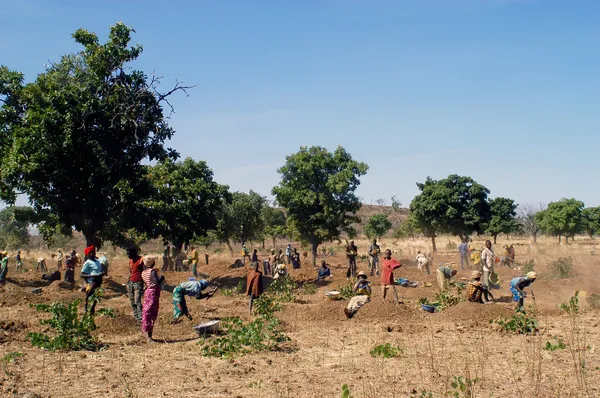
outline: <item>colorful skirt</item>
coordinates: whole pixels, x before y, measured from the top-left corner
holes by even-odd
[[[142,331],[147,333],[152,331],[156,320],[158,316],[159,308],[159,301],[161,289],[158,287],[146,289],[144,293],[144,300],[142,310]]]
[[[176,320],[183,316],[188,314],[187,304],[185,298],[186,292],[184,288],[177,286],[173,292],[173,319]]]

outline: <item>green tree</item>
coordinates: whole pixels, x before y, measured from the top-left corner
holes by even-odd
[[[582,211],[583,228],[588,235],[593,239],[593,236],[599,232],[600,232],[600,206],[598,207],[584,208]]]
[[[18,249],[27,244],[30,238],[29,227],[35,220],[33,209],[29,207],[16,206],[12,206],[0,210],[0,249],[5,250]]]
[[[232,256],[233,252],[232,241],[238,241],[244,244],[250,240],[260,240],[264,230],[264,224],[261,216],[264,208],[267,204],[266,198],[255,192],[251,191],[249,193],[237,192],[233,192],[231,203],[226,203],[217,216],[218,218],[217,227],[215,233],[220,242],[226,243]]]
[[[365,230],[366,235],[370,238],[375,238],[379,239],[389,231],[392,227],[392,223],[389,219],[387,215],[383,214],[375,214],[369,219],[366,225]]]
[[[205,162],[187,158],[179,163],[168,158],[148,168],[148,177],[152,184],[152,195],[142,199],[142,207],[148,209],[146,220],[150,221],[149,225],[142,228],[151,231],[151,237],[162,237],[165,243],[172,243],[178,249],[194,240],[202,237],[217,227],[217,214],[221,211],[223,204],[232,199],[227,186],[221,185],[213,181],[213,172]]]
[[[487,233],[493,236],[495,245],[498,234],[503,233],[507,234],[507,236],[511,233],[517,233],[520,229],[520,225],[516,217],[517,204],[514,203],[514,200],[507,198],[500,197],[490,200],[491,218],[486,229]]]
[[[420,232],[417,222],[415,218],[411,213],[408,218],[401,223],[393,232],[393,237],[397,239],[401,239],[409,237],[414,240],[415,236]]]
[[[570,199],[564,198],[559,201],[550,203],[546,210],[536,213],[536,220],[545,232],[559,237],[559,243],[563,242],[560,237],[564,236],[567,244],[569,238],[582,231],[583,225],[582,211],[584,207],[584,203],[572,198]]]
[[[277,239],[286,235],[286,218],[285,214],[282,209],[276,208],[269,206],[265,206],[263,209],[262,216],[264,227],[264,235],[272,240],[273,246],[275,249]]]
[[[457,236],[464,240],[473,233],[481,233],[490,217],[490,205],[487,199],[489,191],[485,186],[479,184],[471,178],[455,175],[451,175],[445,179],[435,180],[428,177],[424,183],[416,183],[421,193],[414,198],[410,206],[411,213],[419,229],[426,236],[432,239],[433,252],[437,251],[435,237],[441,233],[448,233]]]
[[[287,157],[286,162],[278,171],[281,175],[281,180],[279,186],[273,188],[272,192],[279,204],[285,208],[287,215],[297,230],[300,237],[308,242],[312,249],[313,265],[316,265],[317,248],[321,243],[338,238],[343,231],[351,232],[353,223],[359,221],[355,215],[362,205],[355,194],[356,189],[360,183],[359,177],[367,173],[368,167],[365,163],[355,161],[347,151],[340,146],[333,152],[328,152],[325,148],[314,146],[312,147],[301,147],[300,151]]]
[[[140,56],[143,48],[139,45],[128,47],[133,30],[120,22],[110,28],[108,41],[102,45],[95,33],[80,29],[73,34],[74,40],[84,47],[80,52],[63,56],[59,62],[53,63],[31,83],[23,84],[24,76],[5,67],[0,68],[0,170],[0,193],[5,201],[14,204],[17,192],[26,194],[33,209],[44,221],[39,227],[46,238],[58,231],[69,236],[74,228],[83,233],[88,244],[100,246],[105,239],[125,245],[125,235],[144,216],[137,205],[138,200],[146,194],[148,189],[143,162],[177,157],[176,152],[163,146],[164,141],[172,137],[173,131],[168,125],[162,106],[173,93],[186,88],[178,84],[166,93],[157,92],[159,78],[149,78],[143,73],[128,66]]]

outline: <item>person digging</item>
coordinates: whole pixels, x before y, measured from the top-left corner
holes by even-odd
[[[351,298],[346,308],[344,308],[344,312],[347,318],[352,318],[357,311],[364,305],[370,301],[371,289],[370,284],[367,280],[367,275],[364,271],[360,271],[357,275],[357,281],[353,287],[353,292],[357,294],[357,295]]]
[[[516,311],[524,311],[524,298],[527,296],[523,289],[530,286],[537,279],[537,275],[535,272],[531,271],[523,277],[518,277],[511,280],[510,285],[510,289],[513,295],[513,301],[517,302]],[[532,289],[531,292],[531,296],[535,301],[535,296]]]
[[[471,273],[471,278],[468,283],[467,288],[467,299],[469,302],[473,302],[477,303],[484,304],[483,297],[484,290],[483,285],[481,281],[482,273],[476,270]]]

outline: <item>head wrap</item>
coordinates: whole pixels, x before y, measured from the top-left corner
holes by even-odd
[[[208,286],[208,282],[206,280],[202,279],[199,282],[201,289],[202,290],[206,289]]]
[[[532,272],[528,272],[526,276],[527,276],[528,279],[536,279],[537,277],[537,276],[536,272],[530,271]]]
[[[476,270],[471,273],[471,278],[480,278],[482,275],[483,274],[479,271]]]
[[[87,256],[92,253],[95,252],[95,246],[93,245],[90,246],[84,249],[84,255]]]
[[[154,256],[145,256],[143,260],[144,264],[147,268],[151,268],[154,267],[156,259]]]

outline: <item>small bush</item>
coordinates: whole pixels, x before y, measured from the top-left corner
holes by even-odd
[[[294,291],[296,285],[293,280],[289,277],[281,277],[273,281],[266,290],[267,294],[273,297],[274,300],[278,302],[292,302],[296,299]]]
[[[311,295],[316,293],[318,289],[318,288],[315,284],[311,283],[305,283],[302,287],[302,293],[307,295]]]
[[[3,356],[2,361],[4,363],[13,363],[17,361],[15,360],[22,358],[23,356],[23,354],[19,352],[11,352]]]
[[[502,331],[507,332],[518,334],[535,334],[538,330],[538,323],[533,315],[529,315],[522,311],[515,310],[515,314],[510,318],[506,318],[495,320],[490,321],[491,323],[495,323],[499,325]]]
[[[569,314],[575,314],[579,313],[579,308],[580,310],[578,297],[579,295],[579,291],[576,291],[574,294],[567,303],[563,303],[558,306],[560,310]]]
[[[352,398],[352,397],[351,393],[347,384],[344,384],[342,387],[342,391],[341,398]]]
[[[554,338],[555,343],[550,342],[552,341],[547,341],[544,350],[549,351],[553,351],[565,349],[567,346],[562,340],[558,338]]]
[[[52,337],[43,333],[30,333],[26,336],[32,345],[52,351],[61,350],[84,350],[96,351],[107,347],[98,341],[96,337],[92,336],[91,332],[97,328],[94,320],[95,316],[85,312],[80,319],[77,311],[81,300],[77,299],[70,304],[66,305],[59,302],[55,302],[49,305],[41,304],[33,305],[37,311],[42,312],[51,313],[53,318],[40,320],[40,324],[49,326],[55,330],[55,336]],[[109,308],[104,308],[95,312],[99,315],[103,315],[114,317],[114,312]],[[99,289],[89,300],[98,302],[103,293],[103,289]]]
[[[595,309],[599,309],[600,307],[600,294],[594,293],[587,298],[588,305],[592,308]]]
[[[475,398],[475,386],[479,379],[477,378],[472,379],[469,377],[455,376],[451,383],[452,391],[448,391],[447,395],[457,398]]]
[[[343,286],[339,286],[335,289],[340,292],[340,297],[344,299],[349,299],[357,295],[353,290],[353,285],[351,282]]]
[[[464,300],[463,296],[455,296],[452,292],[444,291],[435,294],[433,298],[430,300],[426,298],[422,298],[418,300],[418,304],[422,304],[435,306],[437,309],[437,311],[441,311],[455,305]]]
[[[526,273],[534,271],[535,265],[535,260],[531,259],[529,260],[523,264],[523,270],[522,268],[523,273]]]
[[[452,241],[448,241],[446,245],[446,249],[449,250],[457,250],[458,248],[458,247],[457,243]]]
[[[571,257],[561,257],[556,260],[551,262],[549,266],[552,275],[556,278],[563,279],[568,278],[572,276],[573,268],[573,263]]]
[[[389,342],[385,344],[381,344],[376,346],[369,352],[372,357],[395,358],[401,356],[404,350],[398,346],[391,345]]]
[[[239,281],[237,285],[233,288],[226,288],[221,290],[221,293],[225,296],[232,296],[235,294],[243,294],[245,289],[244,288],[244,283],[243,281]]]

